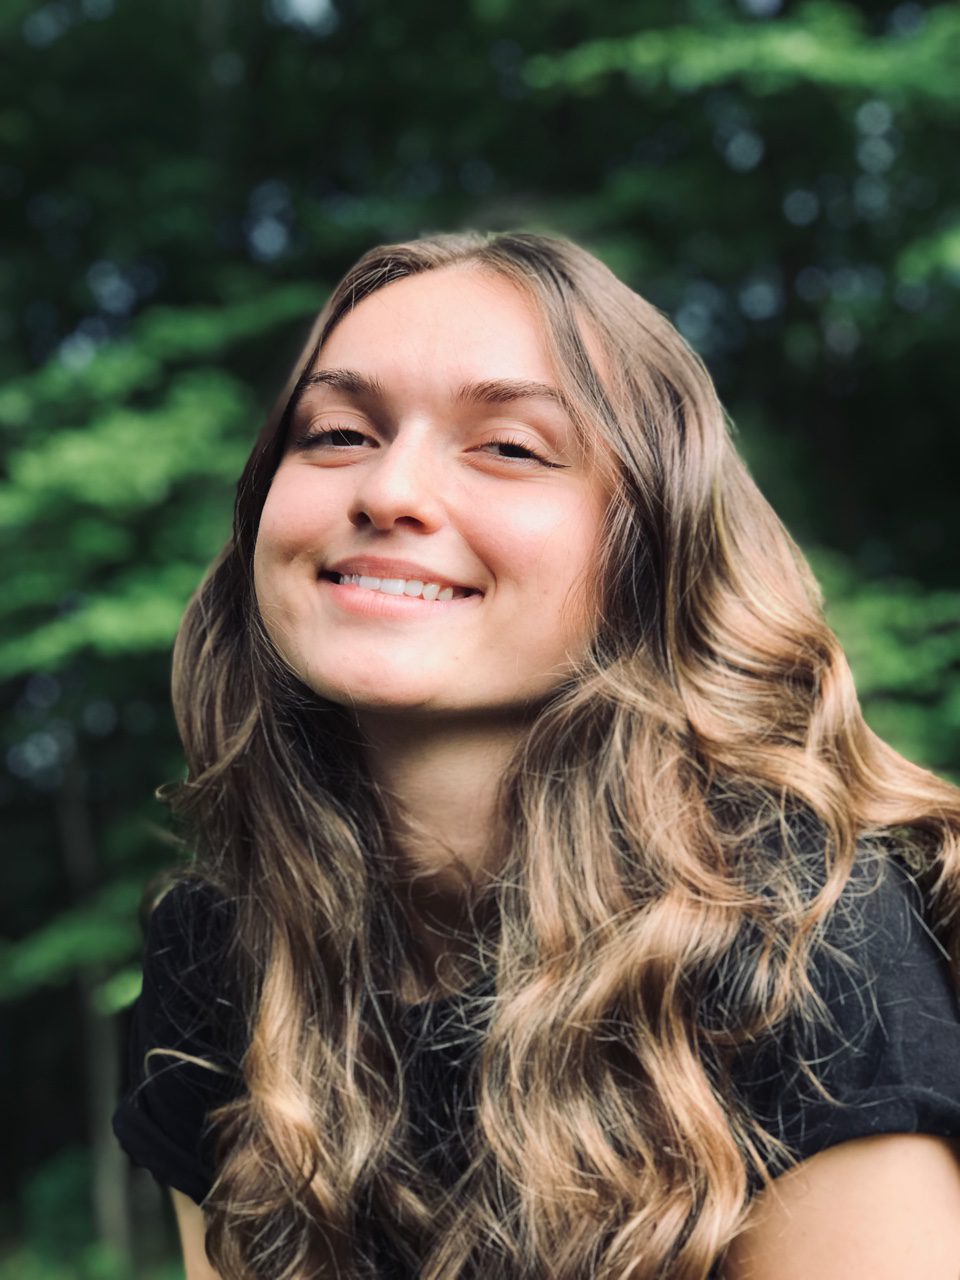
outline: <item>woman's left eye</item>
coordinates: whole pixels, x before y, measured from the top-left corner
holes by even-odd
[[[495,439],[487,442],[479,448],[483,450],[491,450],[498,451],[493,455],[508,461],[533,461],[546,466],[554,466],[558,465],[548,461],[544,456],[521,441],[508,439]]]

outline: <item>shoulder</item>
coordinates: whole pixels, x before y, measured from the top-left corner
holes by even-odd
[[[147,920],[143,962],[143,986],[137,1009],[139,1027],[144,1039],[194,1052],[202,1049],[224,1053],[236,1046],[241,1026],[241,996],[233,954],[235,911],[233,904],[211,884],[191,878],[175,882],[154,905]]]
[[[927,902],[917,881],[899,857],[876,855],[858,863],[813,950],[811,978],[829,1013],[821,1047],[827,1053],[868,1057],[874,1086],[910,1079],[943,1084],[943,1073],[935,1070],[940,1049],[950,1055],[951,1074],[955,1074],[960,1052],[960,999],[951,973],[948,953],[935,934]]]
[[[222,968],[234,939],[235,907],[220,891],[208,882],[193,878],[177,880],[163,891],[150,908],[145,924],[144,961],[145,978],[187,987],[190,983],[201,986],[223,978]]]
[[[929,910],[921,887],[905,861],[898,854],[865,849],[860,855],[838,901],[825,921],[820,958],[830,965],[852,950],[873,969],[882,968],[910,953],[919,956],[936,955],[946,960],[946,952],[937,941],[929,922]]]
[[[810,980],[820,1007],[820,1015],[782,1027],[775,1040],[741,1060],[737,1082],[752,1114],[799,1160],[849,1140],[893,1133],[921,1133],[944,1137],[960,1137],[960,1005],[947,954],[934,934],[923,894],[903,862],[893,855],[864,854],[823,928],[811,955]]]
[[[134,1162],[148,1168],[161,1183],[179,1189],[198,1203],[206,1196],[213,1179],[214,1155],[208,1117],[213,1110],[239,1096],[243,1088],[242,1061],[247,1034],[240,988],[232,958],[234,909],[212,886],[193,879],[176,882],[155,904],[146,923],[142,991],[127,1020],[127,1048],[123,1093],[113,1117],[114,1133]]]
[[[234,906],[222,892],[208,881],[192,877],[176,879],[154,896],[146,915],[146,930],[148,949],[172,948],[202,953],[227,940],[235,915]]]

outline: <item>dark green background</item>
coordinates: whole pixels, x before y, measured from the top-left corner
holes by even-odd
[[[4,586],[0,599],[0,688],[4,704],[0,902],[0,1090],[6,1112],[0,1154],[0,1280],[171,1275],[169,1220],[149,1176],[131,1176],[106,1127],[115,1084],[118,1018],[138,987],[138,896],[148,877],[175,857],[153,789],[181,769],[167,696],[170,645],[185,600],[227,531],[233,484],[258,424],[326,289],[372,243],[461,227],[541,229],[577,238],[673,318],[709,364],[759,482],[814,559],[872,724],[909,756],[954,776],[960,772],[960,593],[955,575],[960,227],[957,152],[960,9],[947,5],[711,0],[236,0],[5,0],[0,9],[0,214],[3,230],[0,401]]]

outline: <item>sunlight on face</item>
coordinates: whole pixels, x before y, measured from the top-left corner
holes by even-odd
[[[591,639],[596,614],[592,589],[607,490],[578,444],[572,422],[553,390],[556,382],[536,309],[512,281],[470,267],[430,271],[392,283],[363,300],[331,333],[292,415],[287,446],[263,508],[254,562],[255,590],[264,622],[283,659],[310,688],[333,701],[372,711],[509,713],[534,703],[552,690]]]

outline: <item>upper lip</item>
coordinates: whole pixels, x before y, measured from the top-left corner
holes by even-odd
[[[450,586],[473,591],[481,591],[479,587],[442,573],[409,560],[366,556],[355,556],[338,561],[325,567],[327,572],[333,572],[343,575],[356,574],[384,579],[390,578],[419,581],[438,584],[442,587]]]

